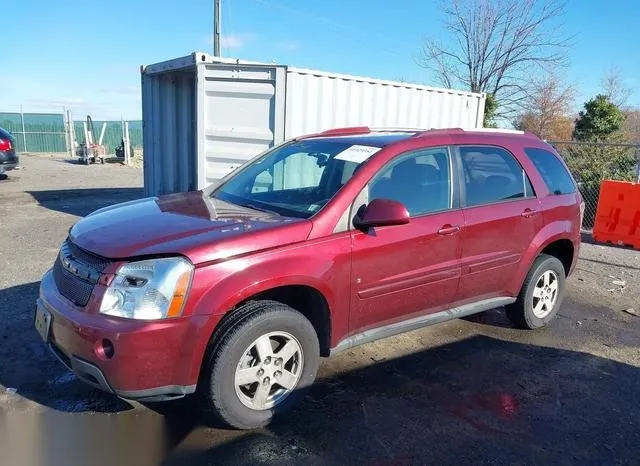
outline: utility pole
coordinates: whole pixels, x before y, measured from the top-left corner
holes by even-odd
[[[221,21],[221,13],[220,4],[221,0],[214,0],[214,57],[221,57],[220,48],[220,43]]]

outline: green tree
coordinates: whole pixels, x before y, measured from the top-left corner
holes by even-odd
[[[636,176],[636,167],[637,161],[634,147],[624,147],[615,143],[625,143],[625,138],[623,130],[626,115],[607,96],[600,94],[585,103],[584,110],[580,112],[575,124],[573,135],[574,139],[582,143],[578,145],[570,144],[564,147],[558,147],[558,151],[562,154],[575,178],[579,182],[580,190],[586,203],[586,208],[583,226],[588,228],[592,226],[595,218],[601,182],[608,179],[626,181],[634,181]]]
[[[600,94],[593,99],[586,102],[584,106],[584,110],[579,112],[579,116],[576,120],[573,136],[577,141],[598,142],[605,142],[610,141],[619,132],[623,125],[625,117],[622,111],[604,95]]]
[[[486,94],[485,103],[483,125],[486,128],[494,128],[497,126],[495,120],[498,108],[498,103],[496,99],[494,94]]]

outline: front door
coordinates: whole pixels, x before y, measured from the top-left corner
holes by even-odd
[[[448,148],[435,148],[410,153],[396,158],[381,170],[366,188],[369,201],[377,198],[392,199],[403,203],[411,215],[410,224],[371,228],[367,231],[352,230],[352,294],[351,303],[352,314],[351,332],[358,332],[446,308],[455,297],[461,272],[460,261],[461,246],[460,235],[464,219],[454,200],[452,177],[452,161]]]

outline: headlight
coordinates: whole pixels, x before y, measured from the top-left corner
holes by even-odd
[[[113,281],[106,291],[100,307],[100,313],[108,315],[132,319],[154,320],[180,316],[182,310],[193,272],[193,265],[184,258],[174,257],[148,260],[128,263],[119,268]]]

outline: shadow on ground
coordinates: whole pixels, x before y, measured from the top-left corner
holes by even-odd
[[[101,188],[79,189],[34,191],[27,191],[39,204],[49,209],[78,216],[85,216],[98,209],[115,204],[137,199],[143,197],[143,188]]]
[[[46,443],[62,458],[60,464],[95,464],[96,457],[108,464],[142,464],[152,450],[165,459],[166,465],[343,464],[459,464],[482,463],[505,464],[523,463],[552,464],[632,464],[637,458],[637,446],[640,441],[640,369],[589,354],[500,340],[485,336],[472,336],[452,343],[351,370],[346,370],[316,382],[297,411],[282,415],[268,428],[246,433],[222,428],[203,427],[194,404],[189,400],[163,406],[164,417],[140,409],[114,417],[96,416],[57,417],[52,422],[39,421],[39,435],[53,438],[65,431],[75,439],[68,449],[59,449],[62,444]],[[97,411],[115,413],[131,408],[127,403],[89,387],[76,379],[45,349],[32,325],[33,305],[38,291],[38,282],[0,290],[0,361],[0,385],[16,388],[21,396],[62,412]],[[356,349],[331,361],[333,367],[347,367],[352,360],[371,362]],[[502,326],[503,317],[500,311],[492,311],[483,323]]]
[[[32,326],[33,310],[39,284],[35,282],[0,290],[0,385],[17,389],[17,395],[4,395],[10,413],[12,400],[26,398],[59,412],[88,412],[121,413],[118,417],[92,416],[55,417],[51,422],[39,421],[39,435],[53,439],[65,432],[75,440],[69,448],[57,451],[57,455],[73,454],[74,459],[57,464],[94,464],[97,456],[113,464],[149,464],[139,459],[154,449],[168,465],[339,464],[459,464],[482,463],[507,464],[522,463],[551,464],[632,464],[638,459],[637,446],[640,441],[640,368],[584,353],[512,342],[484,336],[473,336],[395,359],[373,363],[357,349],[330,362],[340,372],[317,382],[296,411],[282,415],[268,428],[247,432],[204,427],[193,402],[188,400],[159,407],[163,417],[147,411],[132,410],[128,403],[94,389],[77,380],[45,348]],[[493,310],[470,321],[500,327],[509,325],[501,310]],[[370,365],[352,370],[346,369],[353,360]]]
[[[131,409],[131,405],[113,396],[104,393],[81,382],[56,359],[44,345],[33,325],[34,310],[39,288],[39,282],[34,282],[0,290],[0,386],[16,389],[18,395],[58,411],[67,412],[116,412]],[[20,398],[11,394],[16,400]]]
[[[196,429],[166,461],[166,465],[339,464],[459,464],[482,463],[505,464],[631,464],[637,460],[637,445],[640,440],[640,405],[637,401],[640,385],[640,368],[582,353],[504,341],[484,336],[475,336],[467,339],[352,371],[318,382],[297,411],[285,416],[267,429],[246,433]]]

